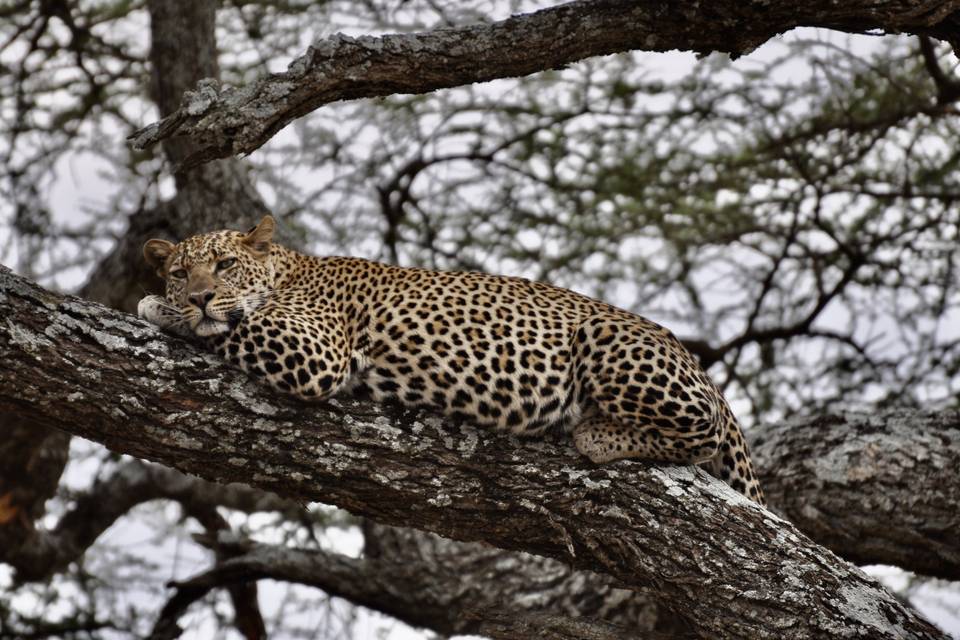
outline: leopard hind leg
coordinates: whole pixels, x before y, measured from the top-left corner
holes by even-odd
[[[600,464],[626,458],[634,458],[683,464],[701,463],[712,458],[716,451],[716,437],[707,442],[699,438],[692,441],[685,438],[667,435],[661,430],[652,425],[645,429],[633,424],[627,425],[604,416],[595,416],[584,420],[573,428],[573,440],[578,450],[593,462]]]

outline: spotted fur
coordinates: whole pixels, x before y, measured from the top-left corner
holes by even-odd
[[[151,295],[141,302],[140,315],[167,328],[207,338],[221,356],[279,390],[305,400],[321,400],[344,390],[363,388],[379,400],[389,399],[438,411],[452,418],[529,436],[559,424],[572,432],[577,449],[597,463],[632,457],[703,465],[753,500],[764,503],[743,435],[725,399],[692,356],[668,330],[642,317],[571,291],[519,278],[464,272],[445,272],[396,267],[357,258],[305,256],[272,242],[273,221],[269,216],[250,232],[220,231],[193,237],[176,244],[153,239],[143,247],[146,258],[166,281],[166,299]]]

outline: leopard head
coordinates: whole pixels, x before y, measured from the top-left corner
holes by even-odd
[[[166,300],[177,313],[181,314],[183,323],[197,336],[208,337],[228,332],[247,314],[261,306],[269,299],[274,283],[274,268],[271,256],[272,238],[276,223],[271,216],[265,216],[258,225],[245,233],[234,231],[218,231],[195,236],[174,244],[165,240],[153,239],[146,242],[143,249],[145,259],[166,282]]]

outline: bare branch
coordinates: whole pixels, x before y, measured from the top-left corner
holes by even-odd
[[[253,580],[234,580],[215,584],[211,583],[200,589],[187,587],[178,591],[165,605],[150,635],[151,640],[173,640],[182,634],[183,630],[178,624],[178,619],[191,603],[216,587],[224,587],[228,593],[235,611],[233,624],[246,640],[261,640],[266,637],[265,625],[259,607],[257,582]],[[193,503],[185,506],[186,512],[198,520],[206,528],[206,533],[193,536],[215,553],[216,561],[219,566],[248,551],[250,544],[245,541],[239,544],[233,542],[234,538],[227,522],[219,513],[214,503]],[[217,543],[221,536],[230,541],[227,545]]]
[[[565,65],[584,58],[632,50],[665,51],[676,49],[707,53],[720,50],[736,56],[745,54],[775,35],[798,26],[823,26],[854,32],[877,30],[928,34],[960,43],[960,28],[955,23],[960,0],[909,2],[898,1],[837,3],[832,1],[746,3],[733,0],[713,1],[708,8],[665,0],[579,0],[489,24],[440,29],[419,33],[353,38],[339,34],[315,43],[283,73],[269,75],[246,88],[222,90],[215,80],[205,80],[186,96],[178,110],[130,136],[134,147],[142,149],[167,139],[189,139],[197,149],[183,161],[182,168],[256,150],[291,121],[330,102],[398,93],[419,93],[493,79],[520,76]]]
[[[295,501],[283,499],[271,493],[253,489],[243,484],[222,485],[187,476],[173,469],[134,460],[124,463],[107,479],[97,484],[87,493],[78,497],[68,512],[61,517],[56,527],[52,531],[31,530],[13,543],[0,548],[0,559],[17,569],[17,579],[21,581],[44,580],[80,557],[104,531],[136,505],[160,498],[175,500],[187,506],[218,505],[248,512],[261,511],[280,511],[296,517],[302,509]],[[0,523],[0,534],[6,528]]]
[[[923,35],[919,37],[921,53],[923,57],[925,66],[937,88],[938,98],[938,104],[945,105],[960,99],[960,83],[955,79],[948,77],[940,66],[933,43],[929,37]]]

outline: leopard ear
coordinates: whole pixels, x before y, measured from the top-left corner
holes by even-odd
[[[272,216],[267,215],[263,217],[259,224],[248,232],[242,239],[241,242],[246,245],[254,256],[259,257],[265,257],[269,252],[275,227],[275,222]]]
[[[163,268],[167,259],[173,252],[175,248],[174,244],[168,241],[161,239],[151,239],[146,242],[143,248],[143,252],[145,260],[151,267],[155,269],[160,277],[164,277]]]

